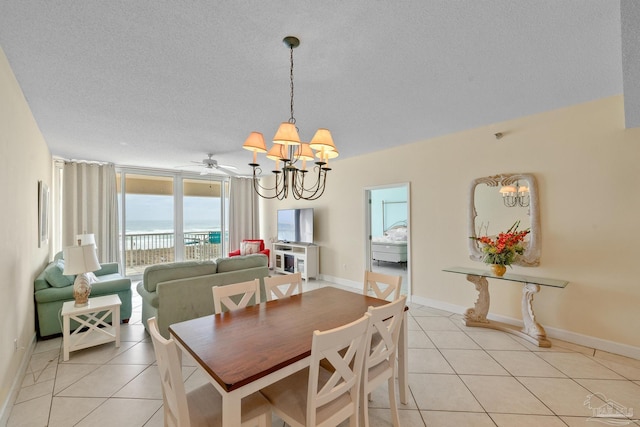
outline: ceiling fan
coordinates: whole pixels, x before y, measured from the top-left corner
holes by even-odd
[[[192,161],[192,164],[183,166],[178,166],[178,168],[189,167],[200,167],[204,169],[199,173],[202,175],[213,174],[220,173],[232,176],[237,175],[232,171],[237,170],[237,167],[229,165],[223,165],[219,164],[217,160],[213,159],[213,154],[211,153],[206,154],[208,157],[199,161]]]

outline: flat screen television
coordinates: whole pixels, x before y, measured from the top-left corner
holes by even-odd
[[[305,208],[303,209],[286,209],[278,210],[277,221],[277,237],[279,241],[291,243],[313,243],[313,208]]]

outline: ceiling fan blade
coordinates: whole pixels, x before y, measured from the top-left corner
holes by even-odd
[[[237,170],[238,168],[234,166],[228,165],[224,165],[218,164],[218,168],[232,170]]]
[[[199,173],[201,174],[199,175],[227,175],[229,174],[225,171],[221,169],[219,170],[211,168],[208,168]]]

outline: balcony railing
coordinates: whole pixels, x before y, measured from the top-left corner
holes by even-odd
[[[141,274],[147,266],[175,261],[175,233],[142,233],[140,234],[128,234],[124,235],[125,243],[125,267],[127,276]],[[223,256],[219,231],[184,232],[184,261],[197,260],[201,261],[215,259]]]

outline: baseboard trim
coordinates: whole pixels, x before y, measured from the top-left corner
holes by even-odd
[[[640,360],[640,347],[633,346],[582,334],[548,326],[543,325],[549,337],[558,339],[591,348],[632,358]],[[414,303],[458,314],[463,314],[468,307],[461,306],[433,299],[415,296],[411,299]],[[500,315],[490,314],[487,317],[492,320],[520,327],[524,326],[522,320]]]
[[[633,346],[582,334],[548,326],[543,325],[549,337],[591,348],[640,360],[640,347]],[[409,301],[413,303],[450,312],[458,314],[463,314],[468,307],[453,304],[433,299],[420,297],[414,295],[410,297]],[[325,275],[320,275],[319,279],[343,286],[357,289],[361,289],[362,285],[361,282]],[[492,320],[520,327],[524,326],[522,320],[490,313],[487,317]]]
[[[26,372],[37,341],[35,331],[33,336],[21,362],[17,375],[14,378],[8,394],[0,410],[0,426],[7,426],[12,407],[20,391],[23,379]]]

